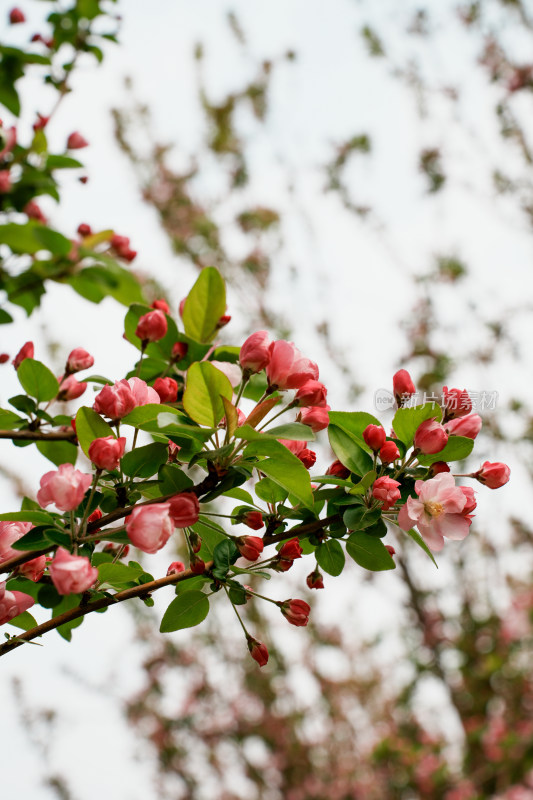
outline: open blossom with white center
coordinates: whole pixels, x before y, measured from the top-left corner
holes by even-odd
[[[455,478],[449,473],[440,473],[434,478],[426,481],[418,480],[415,484],[415,488],[418,498],[409,497],[407,501],[401,508],[398,515],[398,523],[401,528],[407,531],[416,526],[432,551],[440,551],[444,545],[444,537],[455,540],[461,540],[467,536],[471,520],[465,514],[465,506],[469,505],[466,497],[461,488],[455,485]]]

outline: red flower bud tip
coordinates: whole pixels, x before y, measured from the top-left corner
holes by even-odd
[[[75,418],[72,418],[70,424],[71,428],[73,429],[74,433],[77,433],[76,428],[76,422]]]
[[[34,122],[32,126],[34,131],[45,128],[49,121],[49,117],[41,115],[42,114],[38,113],[37,114],[38,119]]]
[[[300,406],[305,406],[326,407],[327,388],[321,382],[314,380],[308,380],[297,390],[295,398]]]
[[[372,494],[374,498],[383,502],[383,509],[388,510],[400,499],[401,495],[399,489],[400,483],[388,477],[384,476],[375,481],[372,488]]]
[[[328,427],[329,423],[329,412],[331,406],[327,405],[323,407],[315,407],[313,406],[305,408],[298,414],[298,421],[305,425],[309,426],[315,433]]]
[[[475,439],[481,430],[482,424],[482,418],[477,414],[470,414],[466,416],[451,420],[447,422],[445,428],[448,434],[451,435],[463,436],[468,438]]]
[[[394,547],[390,545],[385,545],[386,550],[388,551],[391,557],[396,554],[394,553],[396,552]]]
[[[187,297],[183,298],[182,298],[179,304],[179,314],[182,319],[185,305],[187,298]]]
[[[176,342],[172,348],[172,357],[173,361],[177,362],[184,358],[187,354],[188,350],[188,344],[184,342]]]
[[[304,448],[297,456],[302,463],[307,469],[309,469],[314,465],[316,461],[316,453],[306,448]]]
[[[22,347],[18,353],[13,360],[12,363],[16,371],[24,359],[34,357],[34,345],[32,341],[27,341]]]
[[[87,390],[87,383],[77,381],[77,380],[72,374],[67,377],[60,379],[60,384],[59,391],[56,398],[60,401],[67,401],[75,399],[81,396]]]
[[[246,525],[250,528],[254,530],[260,530],[264,525],[263,517],[260,511],[246,511],[239,517],[239,521]]]
[[[293,560],[285,558],[278,558],[271,562],[271,566],[274,571],[279,572],[285,572],[289,570],[293,566],[294,562]]]
[[[25,16],[21,9],[17,8],[13,8],[9,14],[9,21],[11,25],[17,24],[24,23],[26,20]]]
[[[88,176],[82,176],[78,179],[80,183],[85,184],[88,182]]]
[[[416,392],[415,386],[408,371],[402,368],[401,370],[397,371],[393,377],[393,392],[398,406],[401,406],[402,402]]]
[[[445,462],[434,462],[428,469],[428,474],[430,478],[432,478],[439,473],[450,472],[450,466]]]
[[[170,314],[170,309],[167,303],[164,299],[156,299],[151,303],[151,308],[161,310],[166,314]]]
[[[494,489],[499,488],[507,483],[510,477],[510,468],[505,464],[501,462],[487,462],[489,461],[483,463],[482,467],[472,476],[489,488]]]
[[[66,365],[66,373],[74,373],[92,367],[94,363],[94,357],[82,348],[75,348],[68,357]]]
[[[116,440],[114,436],[110,435],[111,436],[96,438],[90,445],[88,449],[88,455],[90,460],[98,469],[113,470],[118,468],[121,459],[124,454],[126,443],[126,437],[121,437]]]
[[[111,543],[109,543],[104,546],[104,551],[109,553],[116,557],[125,558],[129,555],[130,545],[114,545]]]
[[[420,424],[414,436],[414,447],[425,454],[432,454],[439,453],[445,446],[448,440],[448,434],[442,425],[434,419],[427,419]]]
[[[10,357],[9,354],[5,353],[1,353],[0,356],[0,364],[2,364],[8,362]]]
[[[173,497],[170,501],[170,515],[174,523],[175,527],[182,528],[193,526],[198,521],[200,508],[196,495],[191,492],[184,492]]]
[[[363,438],[368,447],[370,447],[376,453],[385,444],[386,438],[386,433],[382,426],[371,424],[367,426],[363,432]]]
[[[81,223],[78,227],[77,229],[77,233],[82,237],[86,237],[91,235],[92,234],[92,230],[90,226],[89,225],[85,223]]]
[[[153,342],[158,341],[166,335],[168,328],[167,320],[165,315],[161,310],[157,309],[142,316],[139,320],[135,333],[143,342]]]
[[[185,571],[185,567],[183,563],[179,561],[173,561],[169,566],[167,570],[167,577],[174,574],[178,574]]]
[[[88,524],[98,520],[102,518],[103,514],[101,510],[98,507],[95,511],[90,514],[87,520]],[[95,533],[101,530],[100,528],[97,528],[91,532]]]
[[[379,456],[383,464],[384,463],[388,463],[396,461],[400,456],[400,452],[397,446],[394,442],[390,441],[386,441],[379,451]]]
[[[43,224],[47,224],[47,219],[41,210],[39,206],[35,201],[32,200],[26,204],[26,205],[23,209],[23,213],[25,213],[30,219],[34,219],[38,221]]]
[[[445,419],[448,420],[455,418],[462,417],[470,413],[472,409],[472,403],[470,398],[466,389],[462,390],[455,388],[448,390],[448,386],[443,386],[444,409]]]
[[[290,599],[280,604],[280,610],[287,620],[292,624],[296,626],[306,626],[309,620],[310,606],[305,601],[298,599]]]
[[[269,654],[266,645],[256,640],[251,637],[248,637],[247,644],[248,644],[248,648],[252,657],[258,664],[261,668],[267,664],[269,658]]]
[[[0,170],[0,194],[4,194],[9,192],[12,187],[11,175],[9,170]]]
[[[316,569],[311,573],[307,576],[306,580],[307,586],[311,589],[324,589],[323,577],[321,573]]]
[[[266,367],[270,359],[270,354],[269,349],[271,341],[267,331],[262,330],[254,333],[247,338],[240,349],[239,361],[243,370],[253,374],[258,373]]]
[[[137,251],[135,251],[131,249],[128,249],[121,253],[122,258],[127,261],[131,262],[135,259],[137,255]]]
[[[169,462],[174,462],[176,459],[181,447],[173,442],[169,440],[168,447],[168,454],[169,454],[168,458]]]
[[[202,539],[196,532],[192,531],[189,534],[189,543],[193,553],[197,553],[200,551],[202,544]]]
[[[191,560],[190,565],[191,572],[194,574],[204,574],[206,567],[205,563],[202,559],[194,557],[194,560]]]
[[[36,34],[33,34],[30,40],[30,42],[40,42],[44,41],[42,35],[38,33],[34,33]]]
[[[89,143],[79,132],[74,132],[69,135],[67,142],[67,149],[81,149],[87,147]]]
[[[289,560],[293,560],[301,557],[303,551],[300,545],[298,538],[296,537],[288,541],[283,544],[278,553],[278,556],[282,559]]]
[[[168,376],[164,378],[158,378],[155,382],[153,387],[159,396],[162,403],[174,403],[177,401],[178,385],[176,381]]]
[[[260,537],[252,536],[243,536],[235,539],[235,543],[241,555],[245,558],[251,561],[256,561],[263,551],[264,546],[263,541]]]
[[[230,317],[232,316],[227,314],[220,317],[217,323],[217,328],[221,328],[225,326],[230,322],[232,317]]]
[[[327,475],[331,475],[340,479],[344,480],[349,478],[350,474],[350,470],[343,465],[339,460],[335,460],[328,468],[326,472]]]

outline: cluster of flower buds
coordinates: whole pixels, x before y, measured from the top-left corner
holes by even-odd
[[[129,262],[133,261],[137,255],[137,251],[131,249],[130,244],[130,238],[117,234],[113,234],[110,240],[110,246],[117,256]]]

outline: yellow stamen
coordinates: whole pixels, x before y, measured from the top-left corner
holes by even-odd
[[[441,503],[433,501],[429,501],[424,504],[424,509],[429,516],[434,517],[438,517],[443,513],[444,509],[443,505]]]

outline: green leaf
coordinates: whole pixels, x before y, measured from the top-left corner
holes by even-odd
[[[342,464],[353,472],[361,477],[372,470],[373,464],[372,458],[365,451],[354,437],[335,425],[330,423],[328,430],[328,434],[331,446],[335,454]]]
[[[397,438],[404,442],[408,447],[412,445],[415,433],[421,423],[425,420],[435,418],[439,423],[442,418],[442,411],[439,405],[433,402],[429,402],[419,406],[398,409],[393,419],[392,426]]]
[[[269,478],[263,478],[255,484],[255,492],[258,498],[268,503],[276,505],[285,501],[288,495],[288,491],[283,488]]]
[[[186,388],[183,397],[183,405],[185,410],[194,421],[208,427],[215,427],[224,415],[224,407],[221,399],[221,395],[231,401],[233,390],[229,380],[221,371],[208,362],[196,362],[188,369]]]
[[[160,632],[165,633],[196,626],[204,620],[209,612],[209,602],[206,594],[200,591],[189,591],[177,596],[169,605],[163,617],[160,627]]]
[[[161,494],[179,493],[188,489],[193,486],[193,482],[189,476],[184,472],[182,468],[176,465],[165,465],[160,468],[158,475],[160,486]]]
[[[26,534],[11,545],[13,549],[21,551],[31,551],[45,549],[50,547],[52,543],[46,534],[48,532],[45,525],[33,528]]]
[[[53,255],[65,257],[69,254],[72,249],[72,242],[60,233],[44,226],[36,226],[34,229],[34,236],[37,241],[41,243],[43,249],[50,251]]]
[[[297,441],[314,441],[316,437],[314,433],[310,427],[301,423],[293,422],[271,428],[264,431],[270,436],[272,436],[277,439],[281,439]]]
[[[34,398],[39,402],[51,400],[56,397],[59,389],[59,385],[58,381],[50,370],[42,363],[31,358],[26,358],[21,363],[17,371],[17,376],[21,385],[27,394]]]
[[[202,545],[198,555],[205,561],[213,559],[216,546],[227,538],[222,528],[209,518],[200,516],[199,521],[192,528],[200,537],[202,541]]]
[[[396,565],[380,538],[369,536],[363,532],[356,532],[351,534],[347,541],[346,549],[348,553],[356,563],[365,569],[373,571],[380,571],[394,569]]]
[[[429,455],[419,454],[418,459],[420,464],[424,466],[428,466],[433,463],[440,461],[446,462],[463,460],[471,453],[474,446],[474,440],[470,438],[452,435],[450,436],[446,445],[439,453]]]
[[[358,442],[364,450],[371,452],[363,438],[363,432],[368,425],[372,424],[381,426],[381,422],[374,416],[366,412],[331,412],[330,410],[329,415],[330,424],[333,424],[348,434]]]
[[[334,539],[331,539],[319,545],[315,551],[315,556],[319,565],[324,571],[333,576],[337,576],[342,573],[345,563],[345,557],[344,552],[339,542]]]
[[[102,417],[89,407],[81,407],[78,411],[76,417],[76,432],[78,440],[84,453],[88,456],[88,450],[91,443],[97,438],[104,438],[108,436],[115,436],[114,432],[110,426],[104,421]]]
[[[9,410],[0,409],[0,429],[6,429],[11,430],[19,426],[17,423],[24,422],[23,418],[17,415],[13,412]]]
[[[416,529],[411,529],[405,533],[425,552],[438,569],[438,565],[431,551],[422,537]]]
[[[125,583],[137,580],[143,572],[142,568],[133,567],[123,564],[103,563],[98,568],[99,581],[113,585],[116,583]]]
[[[183,321],[186,334],[199,342],[204,343],[210,342],[216,334],[218,321],[226,312],[226,296],[225,283],[219,272],[213,267],[206,267],[201,271],[197,280],[186,298],[183,313]]]
[[[343,518],[343,522],[348,530],[353,531],[363,530],[375,524],[381,517],[381,509],[376,509],[371,511],[364,506],[358,505],[359,506],[348,508],[344,513]]]
[[[34,221],[23,224],[9,223],[5,225],[0,225],[0,244],[6,244],[15,254],[28,254],[32,255],[41,250],[45,249],[57,255],[67,255],[72,247],[71,241],[59,233]]]
[[[127,415],[122,418],[121,423],[130,425],[136,427],[157,421],[161,414],[165,414],[170,415],[174,418],[185,419],[180,411],[174,407],[155,403],[149,403],[135,408]]]
[[[239,557],[240,553],[233,541],[227,538],[217,544],[213,553],[213,558],[215,566],[213,573],[217,578],[224,578],[230,567]]]
[[[54,517],[46,511],[25,510],[18,512],[13,512],[0,514],[0,521],[21,521],[30,522],[36,525],[54,524]]]
[[[228,497],[242,501],[253,506],[254,502],[252,495],[247,491],[237,487],[225,492],[224,495]],[[255,488],[257,490],[257,483]]]
[[[65,463],[69,463],[75,465],[77,459],[78,451],[77,446],[71,442],[65,441],[41,441],[36,444],[38,450],[57,467]]]
[[[278,441],[266,439],[250,443],[244,451],[244,457],[257,456],[272,456],[259,461],[256,466],[258,470],[262,472],[300,501],[304,505],[309,508],[313,508],[313,496],[309,472],[297,457]]]
[[[13,317],[6,311],[4,309],[0,309],[0,324],[8,324],[12,322],[13,321]]]
[[[137,448],[123,456],[121,462],[122,468],[125,474],[131,477],[137,477],[148,478],[157,473],[159,469],[168,459],[168,449],[166,444],[162,443],[153,443],[151,444]]]
[[[48,170],[68,168],[79,168],[84,167],[82,163],[75,159],[70,157],[58,155],[48,155],[46,162],[46,169]]]
[[[14,618],[10,620],[8,624],[12,625],[25,631],[27,631],[37,626],[37,623],[34,617],[27,611],[25,611]]]

